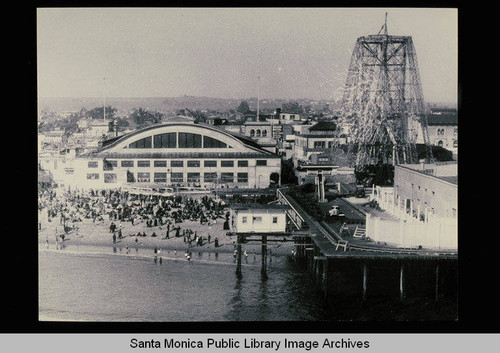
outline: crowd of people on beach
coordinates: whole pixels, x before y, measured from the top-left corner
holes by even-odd
[[[119,189],[115,190],[64,190],[44,189],[39,191],[38,206],[40,212],[46,211],[47,222],[58,222],[64,231],[62,235],[78,229],[78,223],[85,219],[90,220],[94,223],[107,221],[111,222],[109,226],[109,231],[112,235],[113,242],[123,238],[122,226],[124,222],[129,222],[132,226],[142,223],[153,230],[150,236],[166,239],[173,237],[182,237],[188,246],[200,246],[212,242],[218,247],[218,238],[213,238],[209,233],[207,237],[198,236],[197,232],[187,227],[181,230],[180,224],[188,220],[209,226],[221,221],[228,222],[229,214],[226,209],[227,205],[223,200],[205,196],[198,198],[193,198],[186,196],[168,196],[133,194]],[[146,231],[128,234],[127,235],[139,237],[146,237]],[[157,234],[158,230],[162,230],[162,234]],[[41,228],[41,219],[38,227]]]
[[[109,239],[116,253],[116,244],[128,236],[130,240],[125,242],[125,253],[129,254],[134,243],[137,252],[139,246],[146,244],[154,245],[154,262],[162,264],[163,258],[160,254],[160,247],[166,246],[152,239],[180,239],[168,246],[177,254],[177,249],[184,249],[184,256],[187,261],[192,261],[192,251],[199,251],[208,244],[211,249],[221,248],[229,242],[221,233],[229,229],[230,214],[228,210],[229,205],[225,200],[205,195],[197,198],[189,195],[166,196],[135,194],[119,189],[112,190],[108,189],[73,190],[61,188],[57,189],[40,189],[38,196],[39,222],[39,233],[42,228],[42,223],[49,222],[52,226],[44,223],[43,227],[55,229],[56,249],[64,248],[65,240],[72,237],[82,238],[88,236],[89,226],[91,234],[101,239]],[[232,240],[233,254],[235,261],[237,256],[236,241]],[[45,232],[45,243],[49,248],[49,235]],[[246,262],[249,255],[246,249],[243,254],[243,258]],[[268,260],[272,261],[272,251],[268,249]],[[86,230],[79,233],[79,224]],[[254,249],[252,258],[256,261],[256,254]],[[122,246],[118,246],[121,252]],[[146,237],[151,239],[146,241]]]

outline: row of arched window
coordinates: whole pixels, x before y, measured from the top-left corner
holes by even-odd
[[[458,148],[458,140],[453,140],[453,148]],[[440,147],[444,147],[444,142],[441,140],[439,140],[437,144]]]
[[[267,137],[267,130],[263,129],[264,130],[258,129],[251,129],[250,132],[250,137]]]

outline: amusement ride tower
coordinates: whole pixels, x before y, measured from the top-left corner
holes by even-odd
[[[352,55],[343,96],[340,123],[343,127],[348,129],[353,153],[356,155],[356,166],[381,163],[393,164],[406,163],[417,163],[416,137],[420,136],[420,140],[426,147],[426,156],[429,160],[432,156],[427,129],[426,108],[424,102],[416,54],[411,36],[400,36],[388,35],[386,14],[385,23],[377,35],[369,35],[358,38]]]

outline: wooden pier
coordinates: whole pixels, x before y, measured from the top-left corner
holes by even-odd
[[[235,235],[237,239],[236,244],[236,276],[241,279],[243,275],[241,267],[242,251],[242,245],[252,242],[256,242],[261,244],[261,273],[263,281],[268,279],[267,272],[267,255],[268,251],[267,246],[269,242],[283,243],[284,242],[293,242],[299,250],[300,254],[299,256],[303,256],[305,249],[305,243],[301,243],[308,235],[308,233],[280,233],[260,233],[234,232],[229,235]],[[313,243],[308,246],[312,247]]]
[[[296,249],[295,256],[298,260],[303,262],[324,296],[328,299],[331,289],[338,286],[332,273],[338,270],[340,264],[353,264],[355,268],[348,271],[353,274],[351,280],[355,282],[359,280],[360,296],[363,301],[367,299],[370,294],[370,272],[379,267],[385,267],[392,273],[396,272],[394,284],[386,283],[397,289],[400,300],[405,300],[412,278],[409,272],[418,272],[419,267],[426,268],[425,278],[428,283],[434,283],[434,299],[439,300],[441,293],[442,283],[449,282],[453,288],[458,260],[457,252],[422,249],[404,249],[373,245],[366,245],[345,239],[326,222],[317,222],[304,211],[291,197],[287,197],[286,193],[279,190],[281,202],[288,204],[301,220],[309,225],[308,231],[294,237]],[[444,273],[440,273],[441,267],[455,269]]]
[[[339,288],[349,287],[362,302],[366,301],[380,290],[380,284],[373,282],[382,275],[384,279],[384,285],[390,293],[401,301],[412,298],[418,291],[413,287],[418,286],[425,287],[426,297],[433,297],[436,302],[444,295],[456,295],[456,272],[459,255],[455,252],[443,252],[421,249],[404,249],[357,242],[352,237],[344,238],[326,222],[315,222],[295,201],[278,190],[280,202],[290,206],[288,213],[295,227],[307,223],[308,229],[285,232],[252,233],[232,233],[237,236],[236,249],[236,277],[242,278],[241,258],[243,245],[253,241],[261,244],[261,276],[263,281],[268,280],[267,267],[268,244],[274,242],[293,242],[294,250],[291,259],[302,264],[312,277],[326,302],[331,302],[337,300]],[[432,283],[432,294],[429,294],[429,287]]]

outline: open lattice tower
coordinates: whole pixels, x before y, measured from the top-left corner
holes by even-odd
[[[387,34],[387,13],[386,22],[377,35],[358,37],[351,59],[343,97],[340,123],[349,131],[352,150],[356,156],[356,166],[360,166],[382,162],[392,164],[418,162],[416,149],[417,137],[420,136],[426,147],[427,157],[432,158],[427,131],[426,108],[424,102],[415,48],[411,36],[396,36]]]

